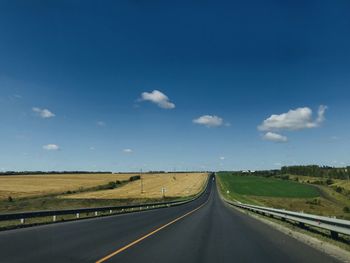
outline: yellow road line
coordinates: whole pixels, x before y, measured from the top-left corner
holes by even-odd
[[[208,200],[204,203],[198,207],[183,215],[160,227],[153,231],[130,243],[106,256],[103,258],[95,262],[97,263],[101,263],[106,261],[118,254],[124,251],[142,241],[148,237],[171,225],[189,215],[193,213],[201,208],[208,202],[210,198],[208,198]]]

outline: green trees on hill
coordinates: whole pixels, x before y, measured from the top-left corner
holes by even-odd
[[[285,166],[281,168],[281,173],[284,174],[290,174],[304,176],[321,177],[325,177],[339,179],[348,179],[350,175],[350,166],[343,168],[337,168],[328,166],[308,165],[303,166],[299,165],[301,166]]]
[[[294,166],[284,166],[280,169],[266,170],[251,171],[249,170],[243,171],[227,172],[233,175],[249,176],[252,175],[266,177],[273,177],[287,180],[289,179],[289,175],[306,176],[325,178],[329,178],[325,183],[328,185],[335,183],[330,179],[350,179],[350,166],[340,168],[338,167],[323,166],[313,165],[296,165]]]

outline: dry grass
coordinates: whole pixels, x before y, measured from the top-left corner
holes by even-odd
[[[344,213],[343,209],[346,205],[350,207],[350,200],[346,197],[336,192],[329,187],[325,186],[317,186],[321,192],[321,197],[315,198],[279,198],[267,197],[249,196],[249,199],[254,201],[260,205],[289,210],[296,211],[302,211],[308,213],[326,216],[335,216],[339,218],[350,219],[350,213]]]
[[[162,194],[161,190],[164,186],[166,189],[165,197],[179,197],[195,195],[202,190],[208,177],[207,173],[167,173],[165,174],[146,174],[142,175],[143,187],[143,193],[141,193],[141,180],[135,181],[127,184],[119,188],[109,190],[95,191],[62,196],[62,198],[79,199],[119,199],[142,198],[162,198]]]
[[[333,184],[331,185],[334,186],[339,186],[345,189],[346,190],[350,191],[350,180],[338,180]]]
[[[304,183],[312,183],[316,181],[325,181],[327,178],[318,177],[304,176],[290,175],[288,176],[292,179],[298,178],[298,181]],[[338,179],[333,179],[332,177],[332,181],[335,182],[330,186],[339,186],[345,189],[346,190],[350,191],[350,180]]]
[[[76,190],[84,188],[90,188],[95,186],[107,184],[109,182],[119,180],[128,180],[132,174],[53,174],[51,175],[27,175],[5,176],[0,176],[0,199],[6,199],[10,196],[13,198],[18,198],[39,196],[51,194],[56,194],[65,192],[69,190]]]
[[[320,203],[314,204],[311,203],[316,199],[291,198],[273,198],[259,197],[253,196],[254,200],[258,201],[262,205],[272,207],[280,209],[286,209],[288,210],[302,212],[326,216],[330,215],[340,217],[344,215],[342,209],[343,207],[336,204],[322,197],[318,198],[319,202]]]

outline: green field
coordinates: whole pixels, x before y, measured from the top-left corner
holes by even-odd
[[[227,190],[242,195],[260,196],[271,197],[296,198],[314,198],[320,196],[320,194],[317,188],[309,185],[298,183],[293,181],[260,177],[256,176],[243,176],[233,175],[230,173],[220,173],[219,176],[223,189],[226,193]]]
[[[348,198],[338,193],[331,188],[323,185],[314,186],[310,184],[297,182],[294,180],[284,180],[274,177],[268,177],[256,176],[239,173],[225,172],[217,173],[217,180],[219,188],[224,197],[230,200],[237,201],[244,203],[290,210],[291,211],[298,211],[325,216],[334,216],[345,219],[350,220],[350,213],[345,211],[350,206],[350,202]]]

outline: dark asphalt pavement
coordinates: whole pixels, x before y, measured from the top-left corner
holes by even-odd
[[[0,232],[0,262],[94,262],[129,244],[143,236],[204,204],[201,208],[107,260],[106,262],[122,262],[131,263],[135,262],[150,263],[164,262],[168,263],[177,262],[279,262],[318,262],[337,262],[336,260],[246,215],[239,212],[223,203],[219,197],[214,182],[199,199],[181,206],[162,209],[108,217],[55,224],[30,228]]]

